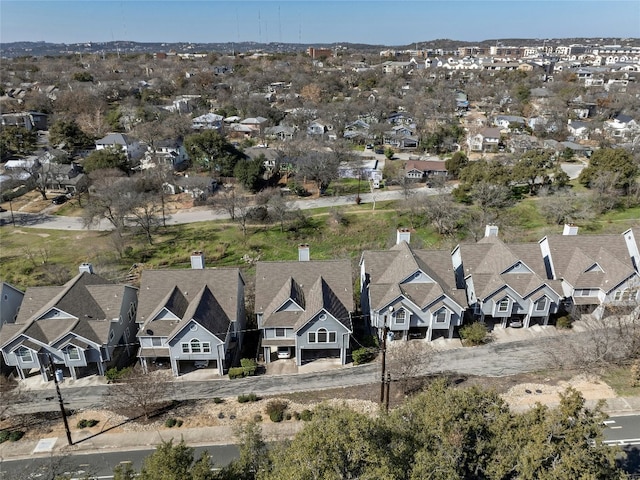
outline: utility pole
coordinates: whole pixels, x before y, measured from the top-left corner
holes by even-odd
[[[385,400],[385,386],[386,376],[385,378],[386,370],[386,345],[388,330],[387,314],[385,314],[383,318],[384,318],[383,333],[382,344],[381,379],[380,402],[382,406]],[[391,305],[388,309],[390,313],[393,312],[393,308]]]
[[[67,418],[66,412],[63,401],[57,378],[55,374],[53,360],[51,354],[48,355],[49,361],[49,366],[51,375],[52,374],[54,381],[57,395],[64,425],[65,430],[68,443],[69,446],[72,446],[73,444]]]
[[[389,398],[390,394],[391,374],[387,372],[386,383],[385,404],[385,412],[388,413],[389,409]]]

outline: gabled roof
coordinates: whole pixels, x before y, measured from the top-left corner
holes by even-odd
[[[467,244],[459,245],[464,268],[464,278],[471,276],[476,296],[480,300],[491,297],[495,292],[508,287],[517,293],[521,298],[525,298],[546,285],[557,293],[561,292],[556,282],[547,280],[545,268],[539,245],[535,243],[513,244],[507,245],[494,235],[480,239],[475,245]],[[514,271],[513,267],[520,262],[526,267]]]
[[[256,269],[255,311],[262,314],[262,324],[266,327],[282,327],[299,328],[320,311],[324,310],[331,314],[351,331],[350,314],[354,309],[351,264],[349,260],[258,262]],[[288,300],[294,301],[303,309],[296,311],[289,310],[281,311],[276,310]]]
[[[242,301],[239,285],[243,281],[239,268],[225,268],[217,269],[156,270],[143,270],[139,295],[137,322],[143,324],[138,335],[145,336],[173,337],[193,319],[224,341],[230,322],[235,322]],[[179,318],[153,320],[165,308]]]
[[[134,143],[126,134],[118,133],[110,133],[104,137],[100,139],[95,141],[95,145],[108,145],[106,146],[115,145],[127,146]]]
[[[364,251],[362,258],[370,280],[369,293],[372,310],[380,310],[401,296],[411,301],[419,308],[423,309],[445,295],[463,308],[466,304],[464,290],[456,288],[452,262],[450,253],[446,251],[413,250],[406,242],[402,241],[386,251]],[[411,276],[419,273],[420,282],[411,282]]]
[[[636,273],[626,244],[623,235],[552,235],[546,237],[550,250],[556,278],[564,280],[574,288],[584,289],[589,288],[600,288],[607,293]],[[599,270],[590,268],[597,263],[600,268]]]

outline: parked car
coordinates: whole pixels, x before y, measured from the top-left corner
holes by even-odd
[[[278,359],[290,359],[291,357],[291,351],[290,347],[278,347],[277,355]]]
[[[200,369],[208,367],[209,363],[209,361],[207,360],[199,360],[194,362],[194,366],[196,369]]]
[[[65,203],[68,199],[69,198],[65,195],[58,195],[52,199],[52,203],[56,205],[60,205]]]

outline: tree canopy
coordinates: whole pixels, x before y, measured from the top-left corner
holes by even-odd
[[[233,176],[235,166],[243,156],[232,144],[227,141],[225,137],[215,130],[205,130],[200,133],[195,133],[186,137],[184,143],[186,149],[195,164],[206,170],[216,172],[220,175],[225,176]]]
[[[621,148],[605,148],[597,150],[593,153],[589,160],[589,166],[582,171],[579,177],[579,182],[589,188],[592,187],[598,176],[605,174],[612,174],[616,175],[616,180],[615,184],[617,188],[628,190],[635,178],[639,174],[640,169],[637,161],[629,151]]]

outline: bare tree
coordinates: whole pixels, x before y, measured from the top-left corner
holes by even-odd
[[[422,341],[415,340],[413,341],[399,341],[391,342],[388,347],[387,360],[387,368],[391,375],[392,381],[398,382],[404,395],[408,394],[419,388],[422,383],[419,377],[423,376],[428,366],[433,359],[434,355],[433,347],[429,344]]]
[[[28,400],[26,393],[21,389],[19,384],[14,380],[4,376],[5,375],[0,375],[0,422],[8,419],[15,415],[15,407],[19,404]]]
[[[135,366],[132,370],[109,388],[106,402],[108,408],[112,411],[130,418],[137,418],[143,415],[146,420],[165,403],[169,400],[172,384],[165,371],[157,371],[145,373],[140,366]]]
[[[235,187],[228,187],[212,196],[209,203],[212,208],[219,212],[228,214],[231,220],[237,223],[240,227],[245,238],[247,231],[247,224],[251,206],[251,199],[245,195]]]

